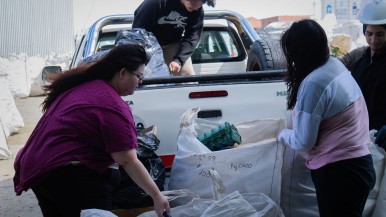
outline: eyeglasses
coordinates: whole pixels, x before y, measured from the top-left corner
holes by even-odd
[[[137,77],[138,80],[142,81],[144,77],[144,75],[143,74],[139,74],[132,72],[129,71],[129,73],[135,75],[133,76]]]

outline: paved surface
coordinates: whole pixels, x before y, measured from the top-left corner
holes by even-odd
[[[19,150],[24,145],[42,114],[40,109],[40,105],[44,99],[44,97],[27,97],[29,98],[16,99],[16,105],[23,118],[25,126],[15,134],[8,137],[7,141],[9,148],[13,155],[10,159],[4,160],[0,160],[0,217],[42,217],[42,215],[35,196],[31,190],[25,192],[20,196],[16,196],[14,190],[13,181],[14,171],[13,166],[14,158]]]

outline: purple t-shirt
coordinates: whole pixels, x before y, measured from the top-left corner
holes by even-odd
[[[135,125],[130,108],[107,82],[100,80],[96,80],[78,86],[67,91],[59,96],[41,118],[24,147],[18,153],[14,163],[15,173],[14,182],[15,190],[18,195],[40,182],[45,176],[56,168],[61,167],[72,161],[79,161],[89,168],[102,173],[114,162],[110,153],[128,150],[138,146]]]

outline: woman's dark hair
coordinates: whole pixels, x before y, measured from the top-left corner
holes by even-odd
[[[50,84],[43,87],[44,90],[48,93],[46,99],[42,102],[43,111],[47,111],[48,109],[60,94],[74,87],[87,82],[98,79],[102,80],[109,81],[113,78],[113,76],[123,68],[127,69],[130,73],[136,70],[142,65],[148,63],[149,59],[145,50],[141,45],[126,44],[122,44],[114,47],[104,56],[96,62],[92,62],[66,71],[61,74]]]
[[[287,69],[288,69],[285,80],[288,88],[288,101],[287,103],[288,109],[293,109],[296,103],[298,90],[301,83],[307,75],[325,63],[330,56],[327,37],[322,27],[316,22],[312,20],[307,19],[296,22],[294,22],[289,29],[284,32],[281,38],[281,45],[285,57],[287,61]]]

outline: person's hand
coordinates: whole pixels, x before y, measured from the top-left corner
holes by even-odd
[[[384,125],[380,130],[375,133],[375,138],[376,136],[375,143],[376,144],[380,147],[384,148],[386,151],[386,125]]]
[[[172,61],[169,65],[169,69],[171,73],[175,75],[175,74],[179,73],[181,69],[181,65],[178,63],[174,61]]]
[[[166,197],[160,192],[158,193],[160,194],[155,195],[153,198],[154,205],[154,209],[158,217],[163,217],[164,215],[162,214],[166,211],[167,214],[171,213],[170,212],[170,208],[169,203]]]

